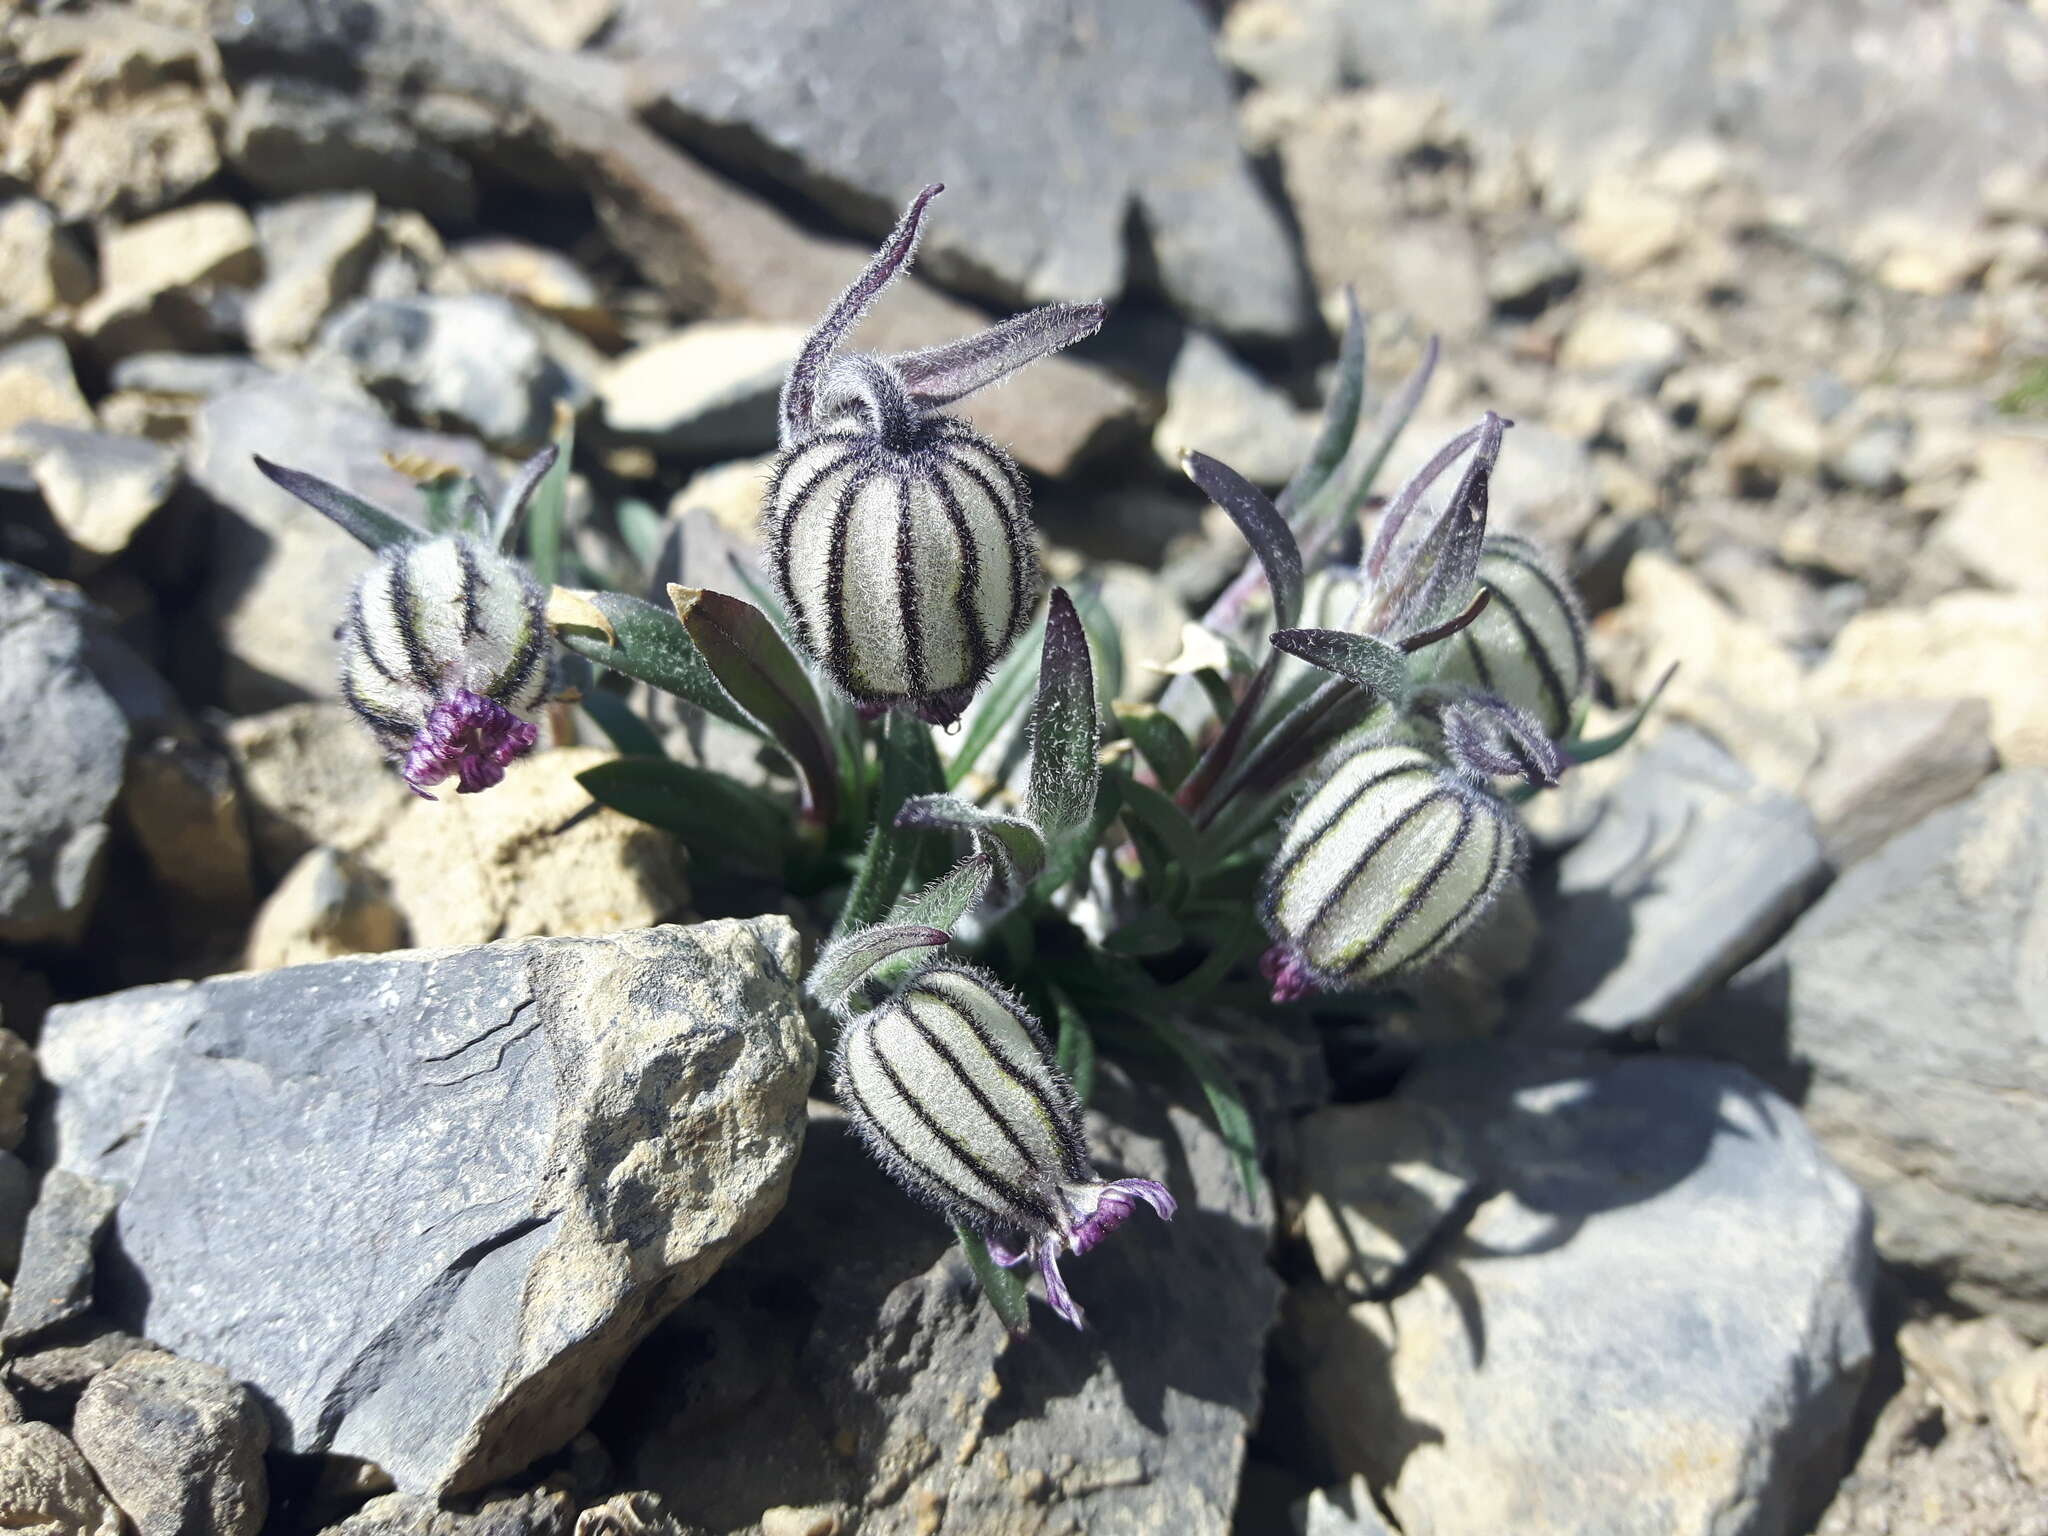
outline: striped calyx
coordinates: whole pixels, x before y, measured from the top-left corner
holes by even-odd
[[[1352,750],[1300,804],[1265,877],[1263,917],[1276,942],[1264,961],[1276,1002],[1293,1000],[1313,992],[1347,990],[1427,962],[1443,953],[1494,900],[1520,856],[1520,831],[1511,809],[1488,790],[1410,745],[1368,742]]]
[[[1473,623],[1426,652],[1437,660],[1433,681],[1493,694],[1533,717],[1554,739],[1565,736],[1589,675],[1584,619],[1574,592],[1528,541],[1498,534],[1487,538],[1477,572],[1491,597]]]
[[[507,765],[534,745],[539,733],[527,718],[547,695],[553,668],[544,589],[513,561],[468,538],[447,537],[386,547],[377,566],[357,584],[340,632],[342,697],[394,759],[408,785],[421,795],[452,776],[463,794],[482,790],[501,781]]]
[[[1029,489],[1009,457],[963,422],[943,414],[918,417],[885,432],[867,402],[857,401],[779,461],[766,501],[766,537],[776,584],[800,645],[845,694],[876,711],[903,705],[936,724],[953,721],[1028,623],[1040,581],[1028,523]]]
[[[801,647],[841,690],[869,712],[905,707],[932,723],[951,724],[1027,623],[1038,585],[1026,483],[1002,450],[940,409],[1099,329],[1105,312],[1100,304],[1049,304],[948,344],[887,357],[840,353],[841,344],[884,290],[908,267],[938,184],[921,191],[871,261],[808,335],[785,380],[778,409],[782,451],[764,508],[764,530],[779,591]]]
[[[1059,1273],[1060,1252],[1084,1253],[1144,1204],[1170,1218],[1175,1202],[1162,1185],[1143,1179],[1099,1180],[1091,1170],[1077,1095],[1054,1063],[1036,1020],[989,976],[972,968],[939,963],[921,972],[880,1006],[854,1019],[843,1034],[836,1066],[837,1095],[871,1150],[898,1181],[960,1225],[984,1234],[997,1261],[1008,1265],[1036,1258],[1050,1304],[1077,1327],[1083,1320]]]

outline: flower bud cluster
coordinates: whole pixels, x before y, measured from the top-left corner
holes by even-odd
[[[836,1095],[871,1150],[900,1183],[960,1225],[989,1238],[991,1253],[1006,1266],[1035,1257],[1051,1306],[1078,1327],[1084,1316],[1068,1291],[1056,1262],[1063,1251],[1084,1254],[1144,1205],[1170,1219],[1176,1204],[1163,1185],[1144,1179],[1100,1180],[1091,1171],[1077,1095],[1052,1059],[1039,1026],[1020,1003],[984,972],[943,962],[923,970],[880,1006],[851,1020],[842,1037],[836,1065]]]

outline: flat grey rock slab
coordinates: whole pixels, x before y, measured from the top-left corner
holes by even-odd
[[[779,1209],[800,1141],[815,1047],[795,1001],[796,937],[785,920],[766,918],[363,958],[147,988],[52,1010],[40,1041],[60,1165],[126,1186],[111,1242],[125,1284],[101,1286],[101,1300],[120,1320],[181,1355],[221,1367],[269,1401],[278,1450],[353,1455],[385,1467],[403,1492],[474,1490],[566,1442],[582,1426],[631,1347]]]
[[[1809,1124],[1869,1193],[1877,1213],[1878,1244],[1888,1259],[1933,1277],[1967,1305],[2004,1315],[2035,1339],[2048,1339],[2048,932],[2048,771],[2028,769],[1997,773],[1962,802],[1937,812],[1849,870],[1773,949],[1734,979],[1725,994],[1674,1023],[1664,1035],[1675,1046],[1740,1060],[1802,1099]]]
[[[28,1219],[0,1341],[9,1355],[22,1354],[65,1324],[86,1315],[94,1302],[95,1254],[114,1211],[118,1190],[103,1180],[57,1168],[44,1177]]]
[[[1240,151],[1230,87],[1199,9],[1183,0],[1086,0],[993,13],[977,0],[945,0],[920,7],[915,26],[880,26],[863,0],[625,0],[602,48],[630,66],[641,108],[662,131],[714,156],[735,157],[815,197],[876,236],[927,182],[948,185],[923,246],[931,275],[1004,301],[1115,299],[1127,285],[1126,247],[1134,223],[1152,246],[1165,292],[1193,320],[1225,334],[1273,337],[1294,333],[1306,318],[1302,281],[1288,234]]]
[[[679,1520],[719,1530],[747,1526],[773,1505],[851,1505],[862,1536],[947,1530],[1087,1531],[1093,1536],[1159,1531],[1218,1536],[1230,1530],[1247,1433],[1258,1413],[1266,1336],[1280,1288],[1266,1264],[1271,1197],[1246,1195],[1222,1140],[1198,1112],[1166,1103],[1155,1085],[1139,1094],[1105,1067],[1088,1123],[1098,1169],[1164,1179],[1181,1203],[1171,1224],[1141,1216],[1063,1270],[1090,1323],[1077,1333],[1033,1299],[1031,1333],[1010,1340],[982,1298],[945,1225],[888,1181],[835,1110],[820,1107],[784,1220],[644,1347],[598,1425],[633,1486],[652,1489]]]
[[[1364,1474],[1404,1532],[1704,1536],[1789,1536],[1809,1529],[1843,1469],[1851,1421],[1872,1351],[1869,1311],[1875,1268],[1868,1207],[1785,1102],[1740,1068],[1689,1059],[1617,1058],[1478,1041],[1428,1053],[1387,1100],[1321,1109],[1302,1125],[1305,1225],[1328,1291],[1307,1294],[1288,1338],[1313,1436],[1340,1471]]]
[[[1552,881],[1536,884],[1544,937],[1520,997],[1511,1005],[1509,1030],[1530,1040],[1575,1044],[1603,1038],[1641,1036],[1720,985],[1779,935],[1827,879],[1827,862],[1810,816],[1798,798],[1763,787],[1709,738],[1687,726],[1665,727],[1599,803],[1589,830],[1559,859]]]

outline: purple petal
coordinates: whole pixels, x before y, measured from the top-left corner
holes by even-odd
[[[458,779],[458,793],[476,793],[502,781],[506,766],[538,743],[538,729],[498,703],[465,689],[435,705],[404,757],[401,773],[408,786],[428,799],[427,789],[451,777]]]
[[[994,1239],[983,1239],[991,1259],[1002,1268],[1012,1268],[1031,1256],[1032,1250],[1030,1246],[1018,1249],[1012,1249]]]
[[[1140,1203],[1147,1205],[1162,1219],[1171,1220],[1177,1208],[1176,1202],[1164,1185],[1152,1180],[1128,1178],[1108,1182],[1095,1190],[1095,1209],[1076,1224],[1071,1240],[1072,1249],[1077,1255],[1086,1253],[1134,1215]]]
[[[1058,1267],[1059,1240],[1053,1236],[1038,1241],[1037,1255],[1048,1302],[1055,1312],[1077,1328],[1085,1328],[1085,1314],[1071,1296]]]
[[[1272,1000],[1276,1003],[1292,1003],[1311,995],[1318,990],[1305,959],[1290,944],[1282,943],[1273,946],[1261,957],[1260,971],[1272,985]]]

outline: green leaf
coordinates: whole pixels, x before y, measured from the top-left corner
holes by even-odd
[[[940,829],[971,833],[978,849],[999,853],[1015,881],[1027,885],[1046,866],[1047,844],[1037,827],[1024,818],[979,806],[951,794],[917,796],[905,801],[895,817],[895,826],[914,829]]]
[[[637,498],[625,498],[615,505],[614,514],[620,537],[643,573],[652,571],[658,559],[667,531],[667,524],[660,511],[645,501]]]
[[[675,614],[622,594],[593,591],[582,594],[603,613],[618,638],[616,645],[584,629],[562,630],[557,637],[566,648],[596,663],[673,695],[766,740],[765,730],[733,702]]]
[[[419,483],[418,488],[423,504],[423,521],[428,531],[436,535],[448,534],[487,537],[489,529],[488,509],[484,510],[479,522],[478,509],[482,506],[481,495],[473,480],[457,471],[447,470]]]
[[[1404,651],[1368,635],[1328,629],[1305,628],[1276,630],[1269,639],[1273,647],[1365,688],[1376,697],[1398,705],[1407,698],[1409,675]]]
[[[1376,432],[1355,434],[1343,461],[1318,491],[1297,508],[1291,508],[1305,540],[1319,546],[1339,525],[1358,515],[1393,446],[1416,411],[1434,371],[1439,355],[1438,340],[1431,336],[1420,364],[1380,414]]]
[[[1015,1273],[997,1264],[982,1237],[956,1225],[954,1230],[964,1253],[981,1289],[1004,1326],[1015,1337],[1029,1332],[1028,1298],[1024,1283]]]
[[[1565,752],[1575,764],[1583,765],[1600,759],[1624,747],[1634,736],[1675,675],[1680,663],[1674,662],[1664,672],[1629,720],[1612,733],[1598,738],[1568,740],[1564,745]]]
[[[853,990],[881,963],[905,951],[934,949],[950,942],[950,935],[942,929],[918,925],[878,925],[856,930],[823,946],[806,979],[806,991],[817,1003],[836,1012],[843,1011]]]
[[[879,922],[895,903],[906,879],[911,875],[920,834],[894,825],[898,811],[909,798],[938,791],[943,783],[928,728],[901,712],[886,717],[879,749],[879,780],[872,828],[833,932],[838,936]]]
[[[485,520],[481,534],[490,538],[497,548],[507,548],[543,480],[558,482],[556,492],[565,502],[569,444],[565,442],[545,446],[524,462],[505,488],[495,509],[485,506],[479,493],[476,498],[475,512]],[[568,419],[573,430],[573,416]]]
[[[1178,948],[1185,941],[1185,933],[1181,925],[1167,912],[1158,908],[1148,908],[1106,937],[1104,947],[1109,953],[1128,956],[1143,956],[1167,954]]]
[[[1366,343],[1363,318],[1353,290],[1347,285],[1343,291],[1347,317],[1331,393],[1325,407],[1317,437],[1306,460],[1275,502],[1282,514],[1294,512],[1318,491],[1340,465],[1354,437],[1363,405],[1366,368]]]
[[[1049,901],[1085,870],[1108,828],[1121,811],[1121,787],[1130,782],[1127,775],[1103,777],[1099,786],[1093,818],[1088,825],[1052,842],[1048,867],[1033,883],[1031,891],[1035,900]]]
[[[1168,796],[1153,787],[1125,778],[1118,785],[1124,819],[1140,823],[1160,841],[1169,859],[1183,877],[1183,882],[1190,881],[1201,871],[1203,856],[1199,836],[1187,813]]]
[[[1070,595],[1081,621],[1092,655],[1096,697],[1100,700],[1112,700],[1122,692],[1125,674],[1121,635],[1114,616],[1102,598],[1097,584],[1091,581],[1078,586]]]
[[[1058,1065],[1072,1083],[1079,1099],[1085,1105],[1091,1097],[1095,1079],[1096,1049],[1093,1034],[1080,1011],[1064,991],[1056,986],[1049,989],[1056,1023],[1055,1057]]]
[[[569,473],[575,441],[575,414],[564,401],[556,401],[552,449],[554,456],[541,462],[550,449],[544,449],[527,462],[500,507],[501,539],[513,537],[522,507],[525,513],[525,541],[528,565],[543,585],[555,585],[561,578]],[[530,474],[538,466],[538,477]]]
[[[1198,760],[1196,750],[1177,720],[1152,704],[1119,702],[1113,706],[1115,716],[1162,788],[1170,793],[1179,787]]]
[[[1303,563],[1299,547],[1284,518],[1266,496],[1228,466],[1204,454],[1190,451],[1182,455],[1183,470],[1199,489],[1228,514],[1256,555],[1271,593],[1277,627],[1292,627],[1299,617],[1304,587]]]
[[[809,673],[764,613],[742,600],[719,593],[671,584],[667,589],[677,615],[702,656],[732,699],[763,726],[769,737],[795,764],[803,787],[806,810],[815,821],[829,824],[836,816],[839,789],[837,752]]]
[[[1101,774],[1098,758],[1100,733],[1088,639],[1077,613],[1064,589],[1052,589],[1032,717],[1033,749],[1026,799],[1028,817],[1053,842],[1085,824],[1094,808]]]
[[[1000,664],[971,711],[960,741],[947,765],[947,788],[958,788],[1031,697],[1046,620],[1040,618]]]
[[[666,757],[659,736],[630,707],[622,696],[605,689],[593,688],[583,694],[579,704],[623,756]]]
[[[1217,1127],[1236,1164],[1245,1191],[1256,1201],[1260,1184],[1254,1122],[1235,1084],[1214,1056],[1169,1018],[1149,1008],[1140,1015],[1147,1027],[1192,1073],[1200,1085]]]
[[[786,808],[767,796],[716,773],[663,758],[622,758],[595,765],[576,776],[596,801],[677,835],[694,853],[705,853],[736,865],[760,871],[777,870],[790,838],[790,819]]]
[[[990,885],[995,865],[989,855],[977,853],[961,861],[950,871],[922,889],[898,901],[889,914],[889,921],[894,924],[921,925],[950,930],[975,906]]]
[[[325,516],[367,548],[377,552],[423,540],[426,533],[405,520],[314,475],[275,464],[259,456],[252,456],[257,469],[275,484]]]

